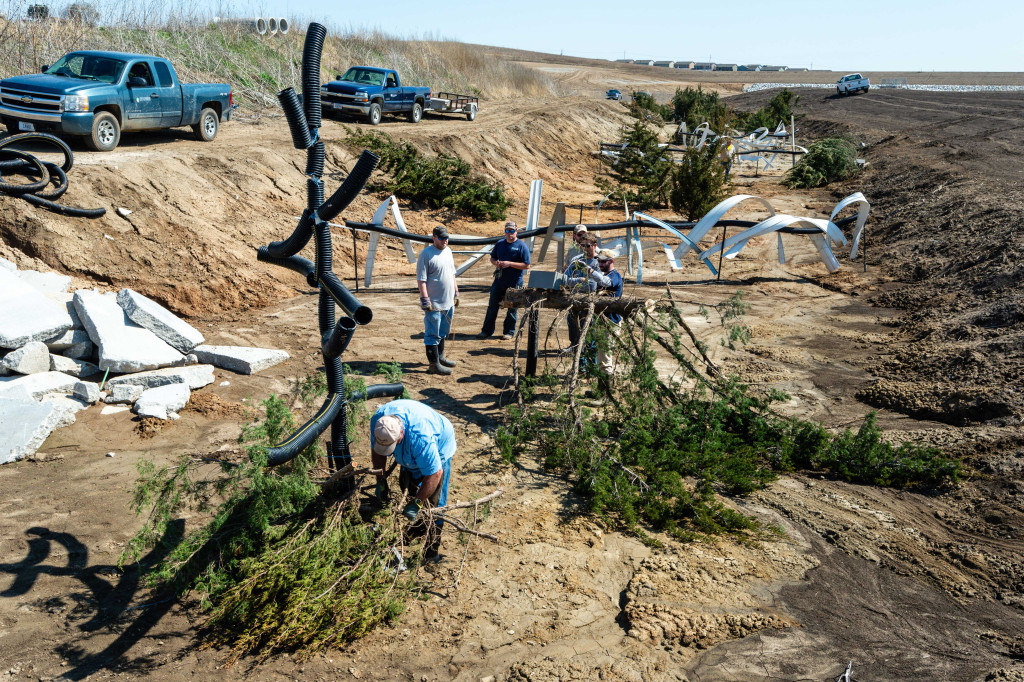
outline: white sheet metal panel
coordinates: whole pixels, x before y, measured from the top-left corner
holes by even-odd
[[[697,248],[691,245],[697,245],[725,214],[738,205],[747,201],[756,201],[762,204],[769,212],[771,216],[775,216],[775,209],[768,201],[758,196],[741,194],[729,198],[721,202],[705,215],[687,234],[687,239],[677,247],[675,252],[677,259],[681,261],[688,251],[692,249],[696,252]]]
[[[856,258],[862,234],[869,212],[870,207],[869,203],[861,192],[856,192],[841,200],[833,210],[828,221],[833,223],[837,215],[844,209],[854,203],[858,204],[858,213],[853,232],[852,245],[850,255],[851,259]]]
[[[565,225],[565,202],[558,202],[553,213],[541,247],[540,253],[537,258],[537,262],[544,262],[550,242],[554,239],[564,241],[564,232],[555,234],[554,230],[556,227]]]
[[[397,198],[393,196],[390,196],[392,213],[397,229],[403,232],[408,232],[400,211]],[[403,238],[402,243],[404,247],[407,259],[409,264],[415,264],[417,259],[412,247],[411,241]]]

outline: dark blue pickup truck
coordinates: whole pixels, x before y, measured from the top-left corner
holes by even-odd
[[[396,70],[362,66],[353,66],[335,80],[322,85],[321,96],[324,116],[331,113],[364,117],[373,125],[379,124],[383,114],[405,114],[412,123],[419,122],[424,111],[430,107],[431,91],[429,87],[402,86]]]
[[[78,51],[67,54],[51,66],[43,67],[42,73],[8,78],[0,81],[0,119],[10,132],[41,131],[67,136],[84,136],[87,146],[97,151],[111,151],[118,145],[122,131],[148,130],[191,126],[197,140],[210,141],[217,135],[220,120],[229,121],[233,108],[231,87],[226,84],[181,84],[169,60],[153,56],[114,52]]]

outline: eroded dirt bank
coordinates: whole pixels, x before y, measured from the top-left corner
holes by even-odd
[[[751,304],[752,344],[736,353],[715,346],[716,359],[759,386],[784,388],[793,398],[785,409],[841,429],[880,407],[880,422],[892,436],[937,444],[965,457],[977,473],[959,489],[943,494],[891,491],[802,476],[787,477],[736,505],[787,531],[779,541],[749,547],[724,540],[653,550],[589,521],[565,482],[526,460],[513,468],[497,460],[491,438],[502,412],[496,403],[509,374],[510,345],[472,340],[487,303],[483,270],[466,281],[451,353],[461,364],[447,380],[424,375],[415,295],[398,248],[387,249],[378,285],[359,294],[377,315],[353,340],[346,359],[357,372],[371,373],[377,362],[399,361],[412,395],[453,416],[460,445],[451,497],[461,499],[507,488],[483,529],[502,538],[498,545],[447,539],[448,560],[398,623],[346,648],[302,662],[279,657],[258,668],[218,669],[224,654],[197,648],[195,607],[148,603],[146,592],[112,567],[138,522],[127,508],[135,462],[237,449],[238,411],[272,392],[285,393],[317,367],[315,299],[298,277],[254,262],[253,247],[284,235],[303,202],[301,167],[282,124],[224,126],[218,148],[171,135],[129,143],[111,167],[107,156],[80,154],[69,200],[92,206],[87,190],[134,211],[127,220],[112,214],[93,225],[72,223],[0,197],[4,256],[19,248],[86,284],[131,286],[165,301],[203,327],[211,342],[284,347],[293,360],[252,378],[219,372],[206,410],[186,410],[179,421],[145,438],[128,419],[89,412],[47,441],[38,460],[0,468],[0,579],[0,659],[8,678],[298,679],[689,679],[835,679],[852,659],[856,678],[980,680],[993,670],[1020,671],[1024,627],[1019,380],[991,378],[1019,361],[1019,321],[987,327],[989,306],[1017,305],[1015,287],[986,288],[1001,268],[1014,268],[1020,242],[1003,208],[1015,189],[996,177],[1019,169],[1000,152],[1013,138],[998,123],[1021,115],[1004,97],[921,104],[913,93],[834,100],[815,92],[805,94],[805,133],[850,132],[867,142],[868,172],[841,187],[799,193],[740,172],[736,190],[770,197],[779,211],[824,217],[839,197],[859,188],[872,202],[866,274],[858,264],[827,277],[808,245],[786,243],[791,262],[778,266],[773,239],[743,251],[715,284],[691,260],[680,274],[653,257],[637,294],[657,295],[667,281],[691,304],[720,301],[742,288]],[[387,124],[383,130],[428,149],[452,149],[509,187],[522,217],[530,178],[546,179],[544,220],[553,201],[592,201],[593,141],[610,137],[624,120],[617,105],[580,99],[565,103],[507,103],[472,126],[461,120]],[[959,148],[983,155],[953,168],[924,118],[961,123]],[[996,400],[1005,414],[989,414],[976,398],[942,402],[933,397],[955,389]],[[1008,263],[991,257],[965,267],[963,253],[1009,244]],[[343,234],[335,240],[337,271],[351,275],[351,240]],[[361,197],[346,215],[365,220],[383,197]],[[446,216],[405,211],[406,220],[419,232]],[[331,142],[329,159],[338,169],[351,166],[350,152]],[[495,227],[456,222],[453,231],[480,233]],[[885,380],[905,387],[881,401]],[[919,396],[928,409],[913,409],[909,396]],[[698,331],[711,340],[718,331],[709,324]],[[947,203],[926,203],[954,190]],[[984,175],[985,163],[1007,168]]]

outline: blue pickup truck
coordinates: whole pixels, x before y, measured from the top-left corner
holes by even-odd
[[[121,132],[190,126],[199,141],[214,140],[221,120],[230,120],[233,108],[231,86],[226,84],[181,84],[169,60],[153,56],[114,52],[76,51],[66,55],[51,66],[44,66],[41,73],[15,77],[0,80],[0,119],[10,132],[41,131],[67,136],[83,136],[87,146],[96,151],[111,151],[119,144]]]
[[[429,87],[402,86],[397,72],[390,69],[362,66],[353,66],[335,80],[322,85],[321,96],[324,116],[330,113],[365,117],[373,126],[379,124],[383,114],[405,114],[412,123],[419,122],[424,111],[430,107],[431,91]]]

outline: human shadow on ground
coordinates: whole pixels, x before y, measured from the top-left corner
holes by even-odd
[[[156,665],[149,657],[139,657],[129,661],[119,660],[154,627],[173,606],[176,600],[167,594],[148,604],[130,606],[140,590],[141,567],[158,563],[182,540],[185,521],[176,519],[156,547],[136,563],[123,567],[99,564],[88,566],[89,549],[72,534],[52,531],[46,528],[34,527],[27,530],[29,548],[25,558],[17,562],[0,564],[0,573],[11,574],[15,578],[8,588],[0,592],[0,598],[13,598],[29,594],[41,576],[69,577],[79,580],[88,591],[67,595],[77,603],[71,614],[93,614],[77,628],[85,633],[120,632],[116,639],[99,652],[87,654],[80,644],[60,644],[56,650],[74,667],[62,673],[62,679],[79,680],[116,665],[119,671],[129,670],[142,672]],[[67,555],[66,565],[62,566],[43,563],[51,556],[53,543],[63,547]],[[142,609],[125,627],[129,611]],[[57,601],[64,602],[58,598],[47,600],[47,604]]]

